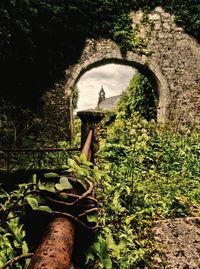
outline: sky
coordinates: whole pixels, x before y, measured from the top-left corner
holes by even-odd
[[[125,89],[126,89],[129,84],[130,80],[133,76],[136,70],[129,66],[122,65],[116,64],[107,64],[93,69],[85,73],[79,80],[77,84],[79,91],[78,109],[77,107],[76,111],[78,111],[92,108],[96,108],[98,100],[98,94],[102,85],[106,94],[106,98],[113,96],[118,95]]]

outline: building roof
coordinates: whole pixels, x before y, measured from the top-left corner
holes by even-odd
[[[114,108],[117,104],[121,95],[117,95],[117,96],[110,97],[103,100],[98,104],[98,107],[104,109],[110,109]]]

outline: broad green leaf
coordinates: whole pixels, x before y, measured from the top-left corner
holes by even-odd
[[[83,164],[89,167],[93,165],[93,163],[89,161],[85,161]]]
[[[92,214],[87,215],[87,221],[90,222],[97,222],[98,220],[98,214],[96,213]]]
[[[96,241],[93,245],[94,249],[97,253],[100,253],[100,250],[101,246],[99,241],[97,243]]]
[[[77,164],[76,163],[73,159],[69,158],[68,157],[67,163],[69,167],[73,167]]]
[[[29,204],[33,210],[37,210],[38,208],[38,202],[36,198],[30,197],[26,197],[26,199]]]
[[[80,164],[85,164],[83,165],[89,166],[93,165],[91,162],[87,161],[86,155],[84,154],[80,154],[82,155],[78,157],[78,156],[75,157]]]
[[[63,170],[68,169],[68,167],[65,163],[65,165],[62,165],[61,168]]]
[[[43,205],[42,205],[38,207],[37,210],[44,211],[45,212],[52,213],[52,209],[50,207]]]
[[[85,176],[89,176],[89,170],[85,168],[82,166],[76,166],[77,173],[80,175]]]
[[[48,182],[44,184],[40,183],[39,182],[38,186],[40,190],[44,190],[55,193],[56,192],[55,188],[55,184],[51,182]]]
[[[77,180],[86,190],[87,188],[87,186],[85,180],[81,178],[77,178]]]
[[[105,268],[106,269],[112,269],[112,263],[111,258],[107,255],[103,260],[103,264]]]
[[[101,260],[103,265],[104,265],[105,269],[112,269],[112,262],[108,254],[108,249],[106,241],[101,237],[99,237],[99,256]]]
[[[53,172],[48,172],[50,173],[45,173],[44,176],[46,178],[55,178],[60,176],[58,174]]]
[[[101,178],[104,174],[102,171],[101,172],[97,166],[94,166],[93,171],[94,178],[97,180],[100,180]]]
[[[14,239],[13,244],[15,248],[20,248],[20,243],[16,240],[15,241]]]
[[[73,187],[70,183],[67,177],[61,177],[60,179],[60,183],[55,184],[56,189],[59,191],[61,191],[65,189],[66,190],[73,189]]]
[[[86,156],[86,155],[82,153],[80,156],[75,156],[76,160],[81,163],[85,161],[87,161]]]
[[[72,173],[70,172],[74,172],[74,169],[73,168],[69,168],[68,170],[67,168],[67,172]]]

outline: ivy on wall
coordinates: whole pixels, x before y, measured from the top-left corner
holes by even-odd
[[[72,103],[72,108],[75,109],[77,108],[77,106],[79,95],[79,90],[77,85],[75,85],[73,90]]]
[[[119,111],[123,111],[126,117],[130,117],[134,112],[137,112],[143,117],[147,120],[156,119],[157,112],[158,98],[157,92],[152,86],[148,80],[145,76],[138,72],[137,74],[133,76],[127,89],[122,95],[122,96],[119,102]]]
[[[89,0],[71,0],[67,1],[63,0],[37,0],[22,0],[20,1],[14,0],[0,2],[0,65],[2,71],[1,78],[2,94],[13,101],[22,103],[28,105],[39,98],[44,90],[50,87],[53,82],[61,76],[63,71],[70,65],[77,61],[85,42],[86,38],[91,37],[95,38],[104,37],[109,37],[116,41],[121,47],[123,52],[132,49],[141,44],[141,40],[137,40],[134,32],[131,27],[131,19],[129,15],[131,10],[137,10],[140,8],[148,12],[159,5],[169,12],[175,14],[177,23],[200,41],[200,5],[198,0],[187,1],[183,0],[176,1],[158,0],[151,1],[147,0],[142,0],[138,1],[134,0],[99,0],[95,1]]]

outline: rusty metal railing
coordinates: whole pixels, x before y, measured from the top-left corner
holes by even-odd
[[[65,217],[56,217],[50,222],[44,235],[32,258],[28,269],[69,269],[71,264],[71,259],[73,251],[75,232],[75,226],[73,220],[69,218]],[[85,155],[88,161],[91,157],[91,148],[92,136],[93,132],[90,130],[83,148],[81,153]]]
[[[76,152],[80,152],[81,148],[43,148],[36,149],[24,148],[18,149],[0,149],[0,153],[1,152],[5,153],[6,156],[4,160],[7,173],[10,173],[12,169],[12,164],[11,157],[13,153],[17,154],[21,154],[23,153],[28,154],[32,154],[32,158],[33,156],[33,154],[37,153],[41,154],[40,155],[37,162],[38,162],[37,166],[39,167],[40,166],[39,163],[44,157],[46,153],[64,152],[67,153]]]
[[[69,269],[71,264],[71,260],[73,251],[75,236],[75,232],[77,233],[79,231],[75,231],[75,225],[74,218],[67,217],[67,214],[61,214],[58,212],[59,214],[55,215],[48,225],[46,231],[33,255],[30,263],[27,269]],[[100,122],[104,115],[102,112],[92,111],[83,111],[78,114],[82,121],[81,133],[81,154],[85,154],[87,160],[94,162],[95,158],[95,154],[98,150],[98,123]],[[0,150],[7,154],[7,171],[10,171],[10,166],[11,162],[10,157],[11,152],[32,152],[32,153],[36,152],[43,153],[47,152],[72,151],[76,151],[80,149],[47,148],[49,149],[6,149]],[[75,194],[71,194],[71,196],[75,197],[75,201],[72,204],[79,207],[79,202],[87,199],[94,204],[96,201],[93,195],[93,184],[86,180],[88,185],[88,190],[80,195]],[[81,217],[85,216],[85,212],[77,215]],[[93,208],[93,212],[99,209]]]

